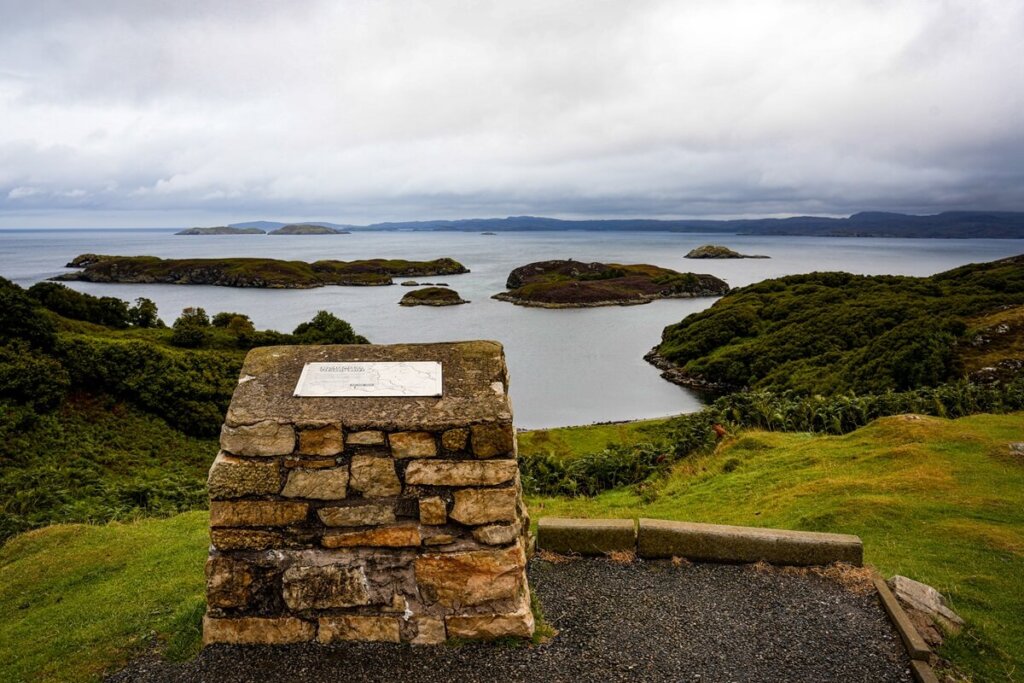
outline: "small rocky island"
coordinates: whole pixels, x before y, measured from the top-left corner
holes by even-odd
[[[455,290],[435,286],[411,291],[404,295],[399,303],[403,306],[418,306],[422,305],[431,306],[449,306],[470,303],[462,298]]]
[[[188,235],[192,236],[199,235],[240,235],[267,234],[263,229],[251,227],[247,228],[228,226],[218,226],[214,227],[196,227],[185,229],[174,234],[177,235]]]
[[[695,259],[766,259],[771,257],[763,255],[748,255],[742,254],[724,246],[718,245],[704,245],[691,250],[684,258]]]
[[[493,298],[525,306],[552,308],[568,308],[643,304],[658,299],[725,295],[729,290],[728,284],[719,278],[706,274],[683,273],[647,264],[622,265],[593,262],[587,263],[570,260],[553,260],[533,263],[517,268],[510,273],[506,285],[509,291],[496,294]]]
[[[304,224],[290,224],[271,231],[267,234],[274,235],[316,235],[339,234],[350,234],[349,231],[322,225]]]
[[[73,280],[106,283],[183,284],[238,287],[303,289],[331,285],[356,286],[393,285],[393,277],[416,277],[459,274],[470,272],[462,264],[450,258],[442,258],[429,261],[412,261],[396,259],[376,259],[353,261],[322,260],[311,263],[262,258],[163,259],[152,256],[115,256],[83,254],[70,261],[66,267],[83,269],[77,272],[63,274],[51,279],[64,281]]]

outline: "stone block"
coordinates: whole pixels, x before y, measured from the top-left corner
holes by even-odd
[[[513,454],[515,447],[515,435],[512,424],[508,423],[473,425],[471,429],[471,444],[474,455],[480,458],[489,458],[499,456],[507,456]]]
[[[369,547],[415,547],[421,545],[421,535],[418,526],[412,525],[401,525],[389,527],[381,527],[364,531],[330,532],[325,533],[322,540],[322,545],[326,548]]]
[[[203,623],[203,645],[218,643],[245,645],[259,644],[264,645],[290,644],[312,641],[316,632],[315,624],[293,617],[262,617],[216,618],[205,616]]]
[[[518,464],[513,460],[474,461],[466,460],[429,460],[429,461],[411,461],[406,471],[406,483],[413,485],[452,486],[486,486],[502,484],[514,480],[518,473]]]
[[[285,526],[306,520],[309,504],[296,502],[266,501],[212,501],[210,505],[210,526],[215,527],[234,527]]]
[[[274,548],[284,548],[297,547],[300,543],[291,535],[276,531],[245,529],[215,529],[211,530],[211,544],[219,550],[225,551],[248,550],[256,551]]]
[[[210,607],[219,608],[239,608],[244,607],[249,603],[253,581],[252,571],[246,562],[223,556],[210,556],[205,565],[207,602]]]
[[[298,611],[302,610],[340,608],[366,605],[370,603],[369,586],[365,572],[360,568],[348,567],[336,564],[321,566],[296,566],[288,568],[282,576],[282,593],[284,601],[290,609]]]
[[[289,455],[295,448],[295,430],[290,424],[283,424],[270,420],[265,420],[255,424],[232,427],[225,424],[221,429],[220,444],[222,449],[234,455],[245,456],[268,456]]]
[[[472,532],[473,538],[481,543],[489,545],[504,545],[512,542],[520,536],[521,531],[518,525],[503,524],[494,524],[475,528]]]
[[[358,455],[352,458],[349,484],[351,488],[361,493],[366,497],[373,498],[396,496],[401,492],[401,484],[396,473],[394,461],[390,458]]]
[[[454,491],[454,504],[450,515],[451,519],[467,525],[476,525],[494,522],[511,522],[516,520],[517,514],[517,499],[520,493],[514,488],[503,489],[465,489]]]
[[[424,498],[419,500],[419,515],[420,523],[424,525],[444,525],[447,521],[447,511],[445,501],[439,497]]]
[[[542,549],[564,554],[601,555],[614,551],[635,551],[637,542],[636,521],[629,519],[588,519],[542,518],[538,521],[537,536],[537,545]]]
[[[760,560],[779,565],[825,565],[841,561],[860,567],[862,563],[862,544],[859,537],[850,535],[731,526],[647,519],[639,519],[638,554],[644,558],[666,558],[678,556],[690,559],[723,562],[755,562]]]
[[[294,469],[289,472],[287,481],[281,493],[283,497],[327,500],[339,500],[345,498],[349,476],[347,468],[334,468],[332,469]]]
[[[351,432],[345,437],[345,443],[349,445],[374,446],[381,446],[385,445],[385,437],[384,432],[377,430],[365,430],[367,431]]]
[[[387,504],[370,504],[341,507],[326,507],[318,510],[318,516],[325,525],[333,527],[358,526],[368,526],[394,523],[396,519],[393,505]]]
[[[449,607],[479,604],[495,600],[504,600],[516,598],[525,583],[525,555],[519,543],[510,548],[439,554],[424,554],[415,559],[415,576],[422,598],[427,602]]]
[[[432,645],[443,644],[447,639],[445,625],[443,619],[437,618],[424,617],[415,620],[416,634],[410,641],[413,645]]]
[[[329,424],[320,427],[301,429],[298,433],[298,452],[307,455],[329,456],[341,453],[343,449],[343,440],[341,428],[336,424]]]
[[[454,453],[466,450],[469,437],[469,430],[465,428],[447,429],[442,435],[442,447],[445,451]]]
[[[433,434],[429,432],[417,431],[413,432],[397,432],[389,435],[389,441],[393,458],[410,458],[433,457],[437,455],[437,445]]]
[[[450,616],[446,618],[447,633],[451,637],[478,640],[491,640],[504,637],[532,638],[535,626],[533,615],[527,603],[514,612],[501,614],[479,614],[460,616]]]
[[[319,622],[318,641],[325,644],[343,641],[385,642],[396,643],[400,642],[400,623],[398,618],[381,616],[340,616],[320,617]]]
[[[221,499],[278,494],[281,488],[281,478],[277,460],[247,460],[234,457],[222,451],[217,456],[209,472],[207,484],[210,499]]]

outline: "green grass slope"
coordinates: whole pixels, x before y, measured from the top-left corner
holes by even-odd
[[[530,497],[531,516],[646,517],[855,533],[865,540],[866,560],[887,576],[898,572],[938,587],[969,624],[963,634],[948,641],[940,653],[976,681],[1014,681],[1024,669],[1024,566],[1024,463],[1006,445],[1021,438],[1022,414],[955,419],[888,417],[844,436],[745,431],[723,444],[715,453],[682,462],[666,478],[588,498]],[[0,680],[88,681],[156,645],[171,657],[186,657],[197,650],[203,601],[203,564],[207,550],[206,513],[192,512],[168,518],[102,526],[56,526],[17,536],[0,549]],[[618,434],[625,441],[645,440],[649,426],[602,425],[572,430],[549,430],[540,443],[555,442],[562,457],[574,458]],[[525,450],[537,447],[539,433],[522,435]]]
[[[0,681],[99,681],[103,673],[153,646],[162,647],[170,657],[190,656],[198,650],[200,639],[200,619],[205,608],[203,566],[208,544],[206,512],[191,512],[163,520],[151,519],[129,524],[111,524],[103,526],[61,525],[23,534],[0,547]]]
[[[904,574],[941,590],[970,625],[963,634],[946,642],[940,654],[980,681],[1019,680],[1024,672],[1024,522],[1024,458],[1012,454],[1007,443],[1024,439],[1024,416],[1018,415],[980,415],[958,419],[890,417],[843,436],[748,431],[720,447],[714,454],[685,461],[659,482],[612,491],[592,498],[531,498],[530,516],[615,517],[649,517],[728,524],[853,533],[865,540],[865,560],[886,575]]]

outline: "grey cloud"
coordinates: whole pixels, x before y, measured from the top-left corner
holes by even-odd
[[[1024,71],[1016,66],[1024,36],[1024,7],[1013,0],[976,2],[775,0],[770,2],[558,2],[366,1],[358,2],[74,2],[0,3],[0,225],[130,220],[165,226],[169,218],[311,217],[351,222],[532,213],[580,217],[847,213],[865,208],[927,212],[955,208],[1023,209]]]

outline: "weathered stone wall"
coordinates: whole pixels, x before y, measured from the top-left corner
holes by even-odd
[[[525,542],[528,526],[516,459],[516,441],[507,394],[508,378],[501,346],[493,342],[397,346],[275,347],[250,352],[221,435],[221,449],[209,473],[211,548],[206,567],[208,610],[204,623],[204,643],[280,643],[355,640],[437,644],[450,637],[477,638],[532,635],[533,623],[525,571]],[[304,362],[322,361],[441,360],[444,373],[444,395],[440,398],[298,398],[290,396]]]

